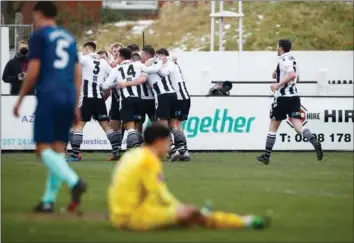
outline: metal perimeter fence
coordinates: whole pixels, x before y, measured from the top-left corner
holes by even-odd
[[[31,25],[15,24],[11,24],[7,25],[1,25],[2,29],[4,27],[9,29],[9,43],[10,57],[14,56],[21,40],[25,40],[28,41],[31,33],[33,29],[33,26]]]

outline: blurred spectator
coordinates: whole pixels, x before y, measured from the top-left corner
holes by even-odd
[[[23,82],[26,77],[27,68],[28,64],[28,45],[26,41],[21,41],[18,48],[18,51],[14,58],[9,61],[8,62],[5,67],[3,74],[2,79],[5,83],[9,83],[11,88],[10,89],[10,94],[13,95],[18,95],[21,88],[21,86]],[[32,90],[29,94],[29,95],[33,95],[34,94],[34,90]]]

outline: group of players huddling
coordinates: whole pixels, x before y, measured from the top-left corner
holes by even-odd
[[[112,156],[110,160],[119,160],[123,134],[122,130],[127,132],[126,144],[128,149],[140,146],[144,140],[142,134],[142,125],[147,117],[153,122],[157,121],[166,124],[171,130],[171,142],[170,161],[190,161],[185,135],[181,129],[182,120],[187,120],[190,107],[190,99],[181,69],[175,57],[170,57],[169,52],[164,47],[156,51],[151,45],[144,46],[140,55],[139,47],[135,44],[129,45],[126,49],[120,44],[113,44],[110,51],[113,57],[113,61],[109,61],[109,53],[105,51],[96,52],[96,44],[92,42],[86,42],[83,47],[83,54],[78,58],[82,68],[82,86],[79,106],[81,110],[81,122],[73,128],[70,138],[72,153],[67,160],[73,162],[81,160],[80,147],[83,141],[83,131],[85,124],[93,118],[97,120],[104,131],[112,146]],[[112,99],[110,117],[107,112],[105,100],[111,93]]]
[[[35,115],[34,132],[37,153],[49,172],[43,197],[34,210],[41,213],[53,213],[57,194],[63,181],[71,188],[71,199],[67,209],[69,213],[77,211],[81,201],[81,196],[87,189],[87,185],[69,165],[65,158],[65,146],[69,139],[69,131],[73,126],[73,132],[70,140],[73,150],[70,161],[78,161],[83,136],[82,132],[86,123],[92,116],[99,121],[112,145],[113,160],[118,159],[122,139],[121,120],[127,133],[127,148],[132,149],[125,154],[116,165],[108,192],[109,218],[115,228],[137,230],[146,230],[179,225],[200,225],[213,228],[263,228],[269,225],[269,217],[249,215],[243,216],[231,213],[213,211],[207,205],[201,209],[193,205],[182,203],[171,194],[164,183],[161,159],[170,151],[171,160],[189,160],[185,137],[181,129],[181,121],[187,119],[190,105],[190,101],[181,71],[176,61],[170,58],[166,48],[155,52],[152,46],[144,46],[141,56],[133,52],[138,48],[131,44],[130,49],[114,45],[111,51],[115,57],[114,63],[107,63],[108,54],[103,51],[96,53],[96,45],[91,41],[84,45],[84,55],[78,58],[75,38],[64,29],[57,26],[55,20],[57,9],[53,2],[40,1],[34,6],[33,15],[36,31],[31,34],[28,73],[13,112],[18,117],[21,104],[25,95],[36,85],[37,106]],[[310,130],[301,126],[300,102],[295,85],[297,76],[296,60],[289,52],[291,48],[291,41],[281,40],[278,44],[279,63],[273,76],[278,81],[270,87],[276,93],[271,112],[271,123],[266,142],[266,151],[257,159],[267,165],[275,142],[275,135],[282,120],[289,116],[297,132],[302,133],[314,147],[320,161],[323,156],[321,145]],[[112,104],[109,123],[103,92],[112,92]],[[155,122],[144,130],[144,137],[141,133],[145,115]],[[175,146],[170,146],[171,132]],[[141,148],[135,148],[143,144],[143,136],[145,141]]]

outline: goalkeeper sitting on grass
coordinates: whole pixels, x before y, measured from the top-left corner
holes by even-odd
[[[170,130],[162,124],[153,124],[144,131],[145,147],[134,149],[126,153],[117,164],[114,172],[113,179],[108,192],[108,202],[109,206],[110,220],[114,227],[121,229],[140,230],[149,230],[177,226],[200,225],[211,228],[255,228],[255,229],[267,227],[269,222],[267,217],[253,216],[241,216],[236,214],[220,212],[214,212],[205,208],[201,210],[192,205],[181,203],[169,192],[163,180],[162,165],[160,158],[164,158],[169,151],[170,141]]]

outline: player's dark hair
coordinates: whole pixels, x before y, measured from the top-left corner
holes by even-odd
[[[279,39],[278,46],[282,48],[284,52],[289,52],[291,50],[292,44],[290,40],[285,39],[281,39],[280,41]]]
[[[156,54],[167,56],[169,56],[169,54],[168,50],[164,48],[160,48],[160,49],[156,51]]]
[[[143,47],[143,52],[144,52],[148,54],[152,57],[156,56],[155,55],[155,50],[151,45],[147,45]]]
[[[136,51],[139,51],[140,49],[138,45],[136,44],[131,44],[126,47],[131,50],[132,52]]]
[[[170,134],[170,132],[169,128],[165,124],[159,123],[155,123],[150,126],[147,127],[144,132],[144,136],[145,144],[148,145],[152,145],[156,140],[161,139],[169,138]]]
[[[37,11],[42,13],[45,17],[51,18],[55,18],[57,15],[57,8],[55,3],[51,1],[38,1],[33,8],[33,11]]]
[[[108,56],[108,55],[107,51],[103,50],[101,50],[97,52],[98,55],[102,55],[103,53],[107,58]]]
[[[97,46],[96,45],[93,41],[89,41],[85,43],[84,46],[84,47],[88,47],[86,46],[90,47],[93,51],[96,51]]]
[[[126,48],[121,48],[119,51],[119,53],[120,57],[121,57],[125,60],[130,60],[132,57],[132,51],[130,49]]]
[[[141,61],[141,56],[137,53],[133,53],[132,56],[132,60],[135,61]]]

